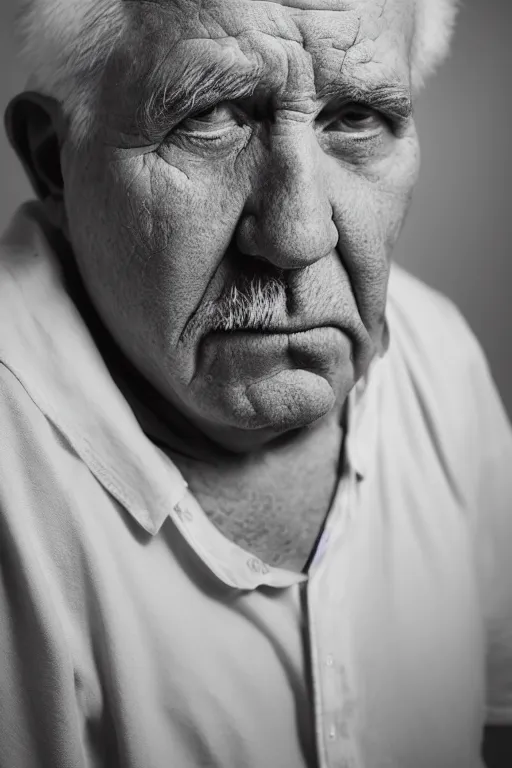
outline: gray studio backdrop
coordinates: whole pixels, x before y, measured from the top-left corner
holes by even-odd
[[[510,86],[512,71],[510,32],[512,28],[512,4],[503,0],[465,0],[452,54],[449,61],[427,88],[417,104],[417,120],[423,155],[422,173],[410,214],[394,257],[412,272],[451,297],[460,307],[483,344],[508,411],[512,414],[511,310],[512,262],[510,251],[512,236],[512,206],[510,191],[512,172]],[[12,95],[23,86],[24,77],[15,55],[12,24],[16,0],[0,0],[0,108],[4,107]],[[0,225],[2,229],[19,202],[30,196],[30,190],[2,133],[0,137]]]

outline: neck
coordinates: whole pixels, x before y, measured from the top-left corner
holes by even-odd
[[[173,455],[192,492],[209,518],[225,536],[271,565],[299,572],[307,568],[321,532],[337,486],[341,470],[343,433],[339,420],[331,419],[322,422],[282,441],[269,444],[259,451],[237,456],[215,456],[206,462]]]

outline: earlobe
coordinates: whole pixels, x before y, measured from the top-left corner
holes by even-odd
[[[18,156],[37,196],[44,204],[52,223],[61,230],[63,224],[64,208],[63,198],[64,188],[60,161],[62,137],[59,130],[62,120],[60,105],[53,99],[36,93],[26,92],[14,98],[8,106],[5,116],[5,127],[11,145]]]

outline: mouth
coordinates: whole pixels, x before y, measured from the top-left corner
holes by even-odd
[[[244,257],[244,272],[240,273],[240,262],[233,264],[229,258],[219,267],[217,287],[213,285],[196,308],[180,337],[180,341],[198,345],[197,352],[214,340],[222,346],[240,344],[241,339],[252,347],[286,347],[291,348],[308,347],[307,338],[309,334],[336,333],[339,341],[343,336],[345,346],[349,343],[351,356],[356,360],[365,356],[371,345],[367,330],[348,291],[348,284],[340,282],[339,290],[330,282],[325,282],[323,291],[317,274],[308,269],[303,270],[300,275],[289,275],[261,261]],[[224,286],[218,291],[219,283]]]
[[[330,410],[339,398],[349,391],[354,381],[354,367],[351,341],[343,331],[331,324],[318,327],[307,327],[289,332],[285,328],[250,331],[213,332],[204,337],[193,382],[198,382],[208,401],[225,403],[226,411],[244,418],[245,428],[256,429],[266,426],[280,430],[294,429],[312,423]]]
[[[275,336],[284,336],[293,337],[323,329],[333,329],[345,335],[345,330],[330,322],[322,322],[316,323],[312,322],[307,324],[301,323],[295,324],[272,325],[268,327],[254,327],[227,329],[213,329],[208,331],[206,335],[211,335],[213,334],[234,336],[239,335],[262,336],[260,337]]]
[[[286,328],[259,330],[215,331],[206,335],[203,340],[203,352],[206,359],[227,373],[229,368],[230,375],[243,372],[247,378],[255,380],[283,369],[304,369],[330,378],[336,369],[352,363],[352,343],[346,333],[331,324],[322,326],[304,327],[298,330]]]

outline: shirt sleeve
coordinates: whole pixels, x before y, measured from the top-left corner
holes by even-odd
[[[37,527],[28,509],[41,511],[43,493],[38,479],[45,470],[44,457],[38,449],[33,426],[41,416],[13,375],[0,364],[0,768],[80,768],[85,765],[81,727],[76,704],[73,663],[59,615],[51,595],[51,590],[38,541]]]
[[[475,545],[479,567],[480,582],[487,640],[487,704],[486,721],[487,725],[512,724],[512,429],[481,349],[473,337],[473,350],[469,381],[473,394],[473,405],[466,417],[473,422],[476,492],[476,516]]]

